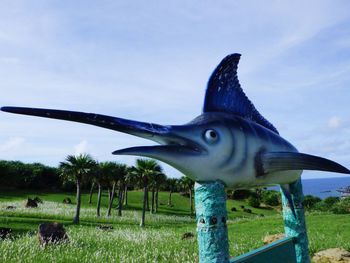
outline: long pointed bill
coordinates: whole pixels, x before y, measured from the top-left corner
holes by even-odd
[[[7,112],[18,114],[28,115],[84,123],[109,129],[125,133],[152,140],[165,145],[164,146],[136,147],[115,151],[114,154],[132,155],[136,155],[152,157],[161,160],[163,160],[165,156],[172,154],[180,153],[184,154],[185,152],[194,154],[199,152],[201,147],[197,144],[186,138],[180,135],[182,126],[166,126],[150,123],[141,122],[92,113],[88,113],[71,111],[48,109],[17,107],[2,107],[1,110]]]
[[[92,113],[88,113],[71,111],[48,109],[31,108],[21,107],[2,107],[1,111],[19,114],[37,116],[41,117],[64,120],[83,123],[97,126],[121,132],[130,134],[144,138],[153,139],[151,138],[158,135],[161,136],[168,134],[169,130],[169,126],[164,126],[156,124],[141,122],[130,120],[109,116]]]

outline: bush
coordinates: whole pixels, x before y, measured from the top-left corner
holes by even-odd
[[[258,197],[253,195],[251,196],[250,196],[248,200],[248,204],[253,207],[256,208],[260,207],[260,201]]]
[[[334,205],[334,204],[339,202],[340,200],[340,198],[339,197],[335,197],[331,196],[332,197],[328,197],[322,201],[330,207]]]
[[[333,205],[331,209],[332,212],[336,214],[350,214],[350,197],[348,197],[343,199],[342,199],[335,203]]]
[[[263,191],[262,196],[262,202],[267,205],[272,206],[277,206],[281,203],[280,198],[281,198],[281,194],[279,192],[270,190],[266,190],[268,191]]]
[[[339,203],[336,203],[332,206],[331,211],[335,214],[349,214],[350,212],[350,207],[345,204],[341,202],[337,202]]]
[[[347,205],[349,208],[350,206],[350,197],[346,197],[346,198],[341,199],[341,203]]]
[[[230,198],[236,200],[241,200],[249,198],[253,193],[251,193],[253,192],[249,190],[245,190],[241,189],[243,190],[236,190],[231,194]]]
[[[26,164],[19,161],[8,161],[0,160],[0,187],[11,187],[19,189],[38,189],[59,188],[61,184],[59,176],[59,171],[57,168],[46,166],[42,164],[38,163]]]
[[[318,197],[310,195],[306,195],[304,198],[303,205],[306,209],[313,209],[317,203],[321,202],[322,200]]]
[[[330,211],[330,209],[331,207],[322,201],[321,202],[317,202],[313,207],[314,210],[325,212]]]

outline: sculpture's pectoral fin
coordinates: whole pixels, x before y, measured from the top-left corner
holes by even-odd
[[[288,202],[290,208],[295,218],[296,218],[296,213],[294,207],[294,203],[292,199],[292,197],[290,193],[289,185],[287,184],[283,184],[285,185],[280,185],[282,191]]]
[[[350,170],[343,166],[335,162],[321,157],[295,152],[263,152],[265,153],[260,153],[260,157],[257,158],[258,165],[262,173],[265,174],[273,172],[292,170],[314,170],[334,172],[339,173],[350,174]]]

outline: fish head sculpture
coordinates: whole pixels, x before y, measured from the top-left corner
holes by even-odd
[[[184,125],[169,126],[163,126],[160,132],[155,132],[150,139],[160,144],[156,146],[133,147],[114,151],[113,154],[120,155],[132,155],[149,157],[160,160],[174,167],[195,181],[207,181],[220,179],[220,169],[225,162],[228,156],[232,156],[235,145],[235,131],[240,129],[238,127],[228,126],[229,119],[222,113],[207,113],[199,116],[189,123]],[[147,135],[141,137],[146,138]]]
[[[233,54],[224,58],[214,71],[209,80],[204,102],[203,113],[190,122],[183,125],[162,125],[131,120],[91,113],[46,109],[15,107],[1,107],[2,111],[14,113],[79,122],[114,130],[155,141],[159,145],[134,147],[114,151],[113,154],[120,155],[131,155],[151,157],[167,163],[180,171],[195,181],[210,181],[221,180],[227,187],[236,189],[279,184],[283,186],[298,180],[303,170],[319,170],[343,173],[350,173],[348,169],[335,162],[324,158],[301,153],[290,143],[279,135],[277,129],[260,114],[244,93],[239,83],[237,75],[237,67],[241,54]]]

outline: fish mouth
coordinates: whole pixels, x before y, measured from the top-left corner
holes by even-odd
[[[142,130],[138,132],[138,136],[160,143],[160,145],[148,146],[139,146],[126,148],[118,150],[111,153],[114,155],[126,155],[143,156],[157,159],[165,162],[169,162],[169,158],[172,159],[189,156],[193,156],[206,154],[207,150],[200,144],[195,141],[179,135],[183,127],[184,126],[167,126],[168,132],[160,134],[160,133],[153,132],[152,137],[147,134],[142,134]]]
[[[118,150],[111,153],[114,155],[132,155],[149,157],[157,159],[164,161],[166,156],[170,154],[174,156],[201,155],[204,153],[204,150],[198,147],[179,145],[174,144],[172,145],[166,145],[144,146],[139,146],[126,148]]]

